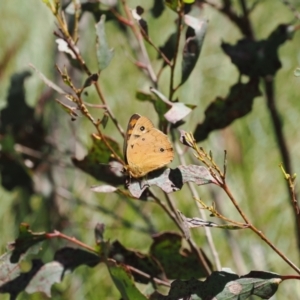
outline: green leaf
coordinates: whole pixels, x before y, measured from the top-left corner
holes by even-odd
[[[173,281],[168,295],[164,296],[158,293],[151,299],[156,300],[163,300],[187,298],[191,297],[199,300],[212,299],[221,300],[225,299],[238,300],[245,300],[254,295],[261,297],[263,299],[268,299],[275,294],[282,280],[280,276],[274,273],[267,272],[253,271],[246,275],[240,277],[236,274],[225,271],[218,272],[214,272],[204,281],[199,281],[193,278],[185,281],[179,280]]]
[[[181,10],[182,5],[181,1],[182,2],[181,0],[165,0],[165,2],[166,6],[170,8],[171,9],[176,12]]]
[[[99,74],[93,74],[91,75],[86,79],[84,84],[82,88],[83,89],[84,89],[97,82],[99,76],[97,75]]]
[[[134,276],[135,281],[146,284],[150,282],[152,277],[160,278],[163,273],[163,271],[158,261],[149,254],[144,254],[138,251],[132,250],[133,249],[128,249],[122,245],[119,241],[114,241],[111,245],[109,253],[109,257],[114,259],[118,262],[121,262],[125,264],[133,267],[151,276],[151,278],[144,277],[137,273],[133,273],[133,278]]]
[[[57,99],[54,100],[59,104],[61,108],[71,116],[71,120],[74,121],[78,116],[78,115],[76,111],[77,109],[78,111],[78,107],[72,102],[68,100],[64,100],[64,102]]]
[[[38,243],[47,239],[46,234],[45,232],[37,233],[32,232],[29,228],[29,225],[25,223],[21,223],[19,227],[19,235],[15,242],[11,243],[11,246],[14,247],[13,252],[12,250],[11,261],[13,263],[17,263],[19,260],[21,255],[25,253],[30,248],[34,245]]]
[[[54,261],[45,264],[39,259],[33,259],[31,262],[31,269],[27,272],[21,272],[20,264],[12,264],[8,261],[12,261],[9,254],[1,257],[0,273],[0,277],[6,280],[1,280],[0,287],[0,293],[8,293],[11,295],[11,299],[15,299],[20,292],[25,291],[30,294],[37,292],[43,292],[49,297],[51,297],[51,288],[54,283],[60,283],[66,273],[70,270],[72,271],[76,268],[82,265],[86,265],[90,267],[93,267],[98,264],[101,260],[99,256],[81,249],[77,249],[66,247],[59,250],[55,253]],[[24,227],[25,232],[23,234],[27,235],[28,233]],[[31,248],[31,252],[27,251],[27,255],[33,252]],[[23,255],[21,259],[24,259],[25,255]]]
[[[75,158],[71,158],[74,165],[97,179],[108,183],[114,185],[118,185],[124,183],[124,175],[120,171],[124,168],[121,164],[115,161],[111,161],[111,153],[105,144],[102,139],[95,135],[92,135],[93,142],[93,146],[89,150],[87,155],[81,160]],[[119,156],[121,156],[120,148],[118,143],[109,137],[105,136],[106,140]]]
[[[1,282],[0,291],[0,293],[9,293],[11,297],[9,298],[12,299],[16,299],[19,293],[25,290],[25,289],[30,283],[30,282],[38,272],[44,265],[42,261],[38,259],[34,259],[31,263],[31,268],[29,272],[27,272],[21,273],[21,269],[19,263],[16,267],[16,270],[17,268],[19,275],[14,277],[16,278],[11,277],[5,282]],[[61,277],[61,272],[55,276]],[[42,292],[43,289],[40,287]],[[62,267],[61,270],[62,272]]]
[[[188,27],[186,35],[186,39],[183,51],[182,69],[181,80],[181,85],[187,80],[194,68],[198,60],[202,47],[207,28],[207,21],[198,19],[189,15],[184,15],[184,21]]]
[[[143,91],[137,91],[136,94],[136,98],[141,101],[147,101],[152,102],[152,103],[156,101],[156,98],[152,95],[154,94],[147,93]]]
[[[166,274],[167,278],[172,279],[190,278],[194,277],[196,278],[203,277],[207,274],[204,268],[198,258],[196,254],[188,249],[184,248],[182,244],[183,240],[182,236],[176,233],[170,232],[164,232],[164,233],[155,235],[153,238],[153,244],[151,245],[150,254],[158,260],[163,268],[163,269]],[[206,257],[204,253],[200,250],[205,258],[208,265],[211,266],[210,261]]]
[[[96,24],[97,44],[97,51],[98,65],[99,71],[101,71],[105,69],[109,64],[113,56],[113,49],[109,49],[106,38],[105,29],[105,15],[102,15],[100,21]]]
[[[51,88],[60,94],[64,95],[68,93],[62,89],[57,85],[49,79],[42,73],[32,64],[29,64],[29,65],[37,74],[44,83]]]
[[[25,290],[28,293],[43,292],[49,297],[51,297],[51,288],[54,283],[60,283],[65,275],[69,270],[72,271],[78,267],[84,265],[91,267],[95,266],[101,262],[101,258],[97,255],[93,253],[86,251],[82,249],[77,249],[68,247],[57,250],[54,257],[54,261],[45,264],[41,264],[39,269],[34,275],[27,286]]]
[[[27,275],[30,279],[30,281],[26,287],[25,290],[28,294],[32,294],[38,292],[42,292],[50,298],[51,296],[51,289],[53,284],[62,282],[62,277],[64,273],[64,269],[62,265],[58,262],[54,261],[44,264],[40,260],[33,260],[33,266],[30,272],[22,274],[19,279],[22,280],[22,277]],[[40,264],[34,263],[36,261]]]
[[[40,250],[40,246],[36,245],[30,248],[24,253],[20,257],[18,263],[12,263],[11,261],[12,249],[2,255],[0,258],[0,279],[1,277],[0,286],[0,293],[5,294],[3,293],[8,293],[11,295],[11,299],[16,299],[17,295],[23,290],[36,272],[36,266],[43,264],[38,260],[32,261],[32,266],[30,272],[26,273],[22,273],[21,262],[23,262],[26,257],[30,255],[37,254]]]
[[[46,4],[51,10],[52,7],[52,0],[42,0],[42,2]]]
[[[162,99],[158,96],[162,94],[154,93],[155,95],[154,97],[153,94],[147,93],[143,91],[137,91],[136,94],[136,98],[141,101],[146,101],[151,102],[154,106],[155,110],[158,114],[158,116],[160,121],[160,125],[164,124],[166,121],[164,117],[164,115],[167,111],[168,109],[168,105],[163,101],[160,100]],[[154,89],[151,89],[152,93]]]
[[[117,264],[114,260],[108,259],[107,264],[111,277],[113,280],[121,295],[123,300],[147,300],[147,297],[142,294],[135,285],[135,284],[129,270],[125,265]]]

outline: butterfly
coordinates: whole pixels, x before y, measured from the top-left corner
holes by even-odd
[[[130,117],[124,142],[124,148],[125,168],[124,166],[125,171],[130,177],[137,178],[143,177],[150,172],[163,167],[172,161],[174,157],[174,153],[172,145],[167,135],[155,128],[152,122],[147,117],[141,116],[139,114],[135,114]]]

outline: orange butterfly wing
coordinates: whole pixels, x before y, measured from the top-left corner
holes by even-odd
[[[137,178],[145,176],[147,173],[163,167],[172,161],[174,157],[173,147],[167,136],[162,132],[154,127],[152,122],[148,118],[135,114],[131,118],[128,125],[126,137],[124,145],[124,153],[125,161],[127,165],[126,168],[130,176]]]

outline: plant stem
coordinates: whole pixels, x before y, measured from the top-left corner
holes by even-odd
[[[282,127],[282,123],[280,119],[280,116],[277,109],[275,101],[274,88],[274,82],[273,77],[269,76],[264,79],[264,83],[265,87],[267,104],[273,126],[280,152],[283,162],[284,167],[287,173],[293,174],[290,157],[286,141],[283,132]],[[297,210],[293,209],[294,216],[296,227],[297,235],[297,239],[298,249],[300,249],[300,216]],[[290,182],[286,181],[286,186],[290,195],[291,193],[289,183]],[[296,192],[295,194],[291,195],[294,199],[298,198]],[[293,208],[294,208],[293,202],[291,203]]]
[[[221,264],[218,253],[215,246],[210,228],[206,227],[204,228],[205,232],[205,235],[209,245],[209,247],[213,256],[215,265],[216,265],[217,270],[221,270]],[[180,162],[182,165],[186,165],[186,162],[184,156],[182,155],[182,151],[178,143],[175,143],[175,147],[176,151],[179,155],[178,155]],[[191,182],[188,182],[188,187],[194,199],[199,199],[199,196],[197,191],[194,186]],[[206,220],[206,217],[204,211],[200,206],[198,202],[196,201],[197,208],[200,215],[203,220]]]
[[[283,260],[289,265],[299,274],[300,274],[300,269],[291,261],[279,250],[272,244],[262,232],[263,231],[258,230],[255,226],[251,224],[246,216],[242,211],[228,188],[228,187],[225,183],[222,187],[236,208],[244,220],[251,230],[255,232],[258,236],[270,246]]]
[[[169,99],[171,102],[173,97],[174,91],[174,77],[176,65],[178,54],[180,42],[180,40],[182,29],[182,20],[184,16],[183,11],[183,7],[178,14],[178,18],[177,23],[178,21],[177,28],[177,37],[175,49],[175,52],[172,64],[171,65],[170,85],[169,90]]]

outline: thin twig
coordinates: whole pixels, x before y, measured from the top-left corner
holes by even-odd
[[[131,271],[144,277],[154,281],[156,283],[160,285],[163,285],[169,287],[172,285],[169,282],[153,277],[150,275],[129,265],[126,266],[131,270]]]
[[[171,102],[174,94],[174,77],[177,60],[177,58],[179,50],[180,41],[182,29],[182,21],[184,16],[183,9],[183,5],[178,13],[177,26],[177,36],[175,50],[175,54],[172,62],[171,69],[170,79],[169,94],[169,99]]]
[[[293,174],[291,163],[290,154],[288,150],[287,143],[283,131],[281,119],[275,103],[274,86],[274,82],[273,77],[268,77],[263,80],[265,87],[267,104],[271,119],[273,127],[279,148],[283,163],[285,169],[288,174]],[[297,233],[297,239],[298,249],[300,249],[300,215],[293,209]],[[290,194],[290,189],[288,181],[286,186],[289,194]],[[296,193],[294,196],[296,200],[297,198]]]
[[[139,30],[139,29],[133,19],[132,15],[128,6],[126,2],[126,0],[122,0],[121,2],[123,6],[126,16],[129,21],[128,23],[139,44],[142,56],[142,62],[146,65],[147,69],[147,72],[152,82],[155,87],[157,86],[157,78],[150,62],[150,60],[147,51],[145,47],[143,38]]]
[[[173,221],[181,232],[184,234],[184,230],[180,221],[179,220],[177,211],[171,200],[170,195],[166,194],[165,195],[167,201],[170,207],[170,211],[167,207],[162,201],[151,192],[151,195],[159,206],[161,206]],[[194,254],[198,257],[199,261],[204,268],[205,271],[207,276],[211,274],[211,270],[206,261],[205,258],[202,253],[198,247],[194,242],[192,239],[190,239],[187,241],[191,248]]]
[[[221,270],[222,266],[220,261],[218,252],[216,249],[211,232],[211,229],[207,227],[204,228],[205,232],[205,235],[209,245],[211,252],[213,256],[214,260],[217,270]],[[182,153],[182,151],[177,141],[175,144],[176,153],[177,151],[179,158],[180,162],[182,165],[186,165],[186,162],[184,156],[180,153]],[[199,199],[199,196],[197,191],[194,186],[191,182],[188,182],[188,187],[194,199]],[[206,217],[204,211],[201,207],[199,203],[196,201],[196,205],[198,209],[200,215],[203,220],[206,220]]]
[[[295,17],[296,18],[300,20],[300,13],[292,3],[289,2],[291,1],[286,0],[282,0],[283,4],[287,6],[293,13]]]

